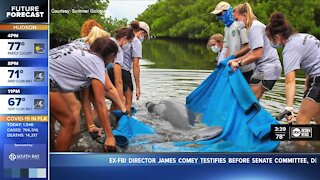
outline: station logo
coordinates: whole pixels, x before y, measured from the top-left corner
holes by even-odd
[[[45,52],[45,44],[43,43],[35,43],[34,46],[34,54],[44,54]]]
[[[290,135],[292,139],[310,138],[312,138],[312,127],[291,127],[291,135]]]
[[[43,99],[34,99],[34,109],[44,109],[45,107],[45,100]]]
[[[11,153],[9,156],[9,160],[11,161],[15,161],[17,157],[16,156],[14,153]]]
[[[22,160],[40,160],[40,154],[20,154],[10,153],[8,157],[11,162]]]
[[[45,78],[45,71],[34,71],[34,82],[44,82]]]

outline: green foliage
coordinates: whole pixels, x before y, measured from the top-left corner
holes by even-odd
[[[148,23],[151,28],[151,34],[157,36],[166,37],[197,39],[208,39],[212,34],[219,33],[223,33],[224,25],[220,22],[216,16],[210,13],[221,0],[159,0],[158,2],[148,7],[142,14],[138,16],[138,20],[142,20]],[[287,19],[298,32],[304,32],[312,34],[319,38],[320,36],[320,0],[310,0],[306,1],[298,0],[251,0],[249,2],[252,7],[255,14],[261,22],[267,24],[269,16],[274,12],[280,11],[280,12],[284,13]],[[240,3],[244,3],[246,1],[232,0],[226,0],[234,7]]]
[[[84,22],[89,19],[93,19],[100,23],[105,29],[107,31],[111,33],[116,29],[127,25],[128,21],[127,19],[123,19],[119,20],[117,19],[113,19],[109,17],[105,17],[104,13],[99,14],[95,13],[70,13],[68,14],[59,14],[51,13],[50,33],[58,37],[68,39],[74,39],[79,38],[80,34],[81,27]],[[61,0],[55,0],[51,2],[51,9],[60,10],[60,9],[69,10],[75,9],[76,10],[94,9],[95,10],[106,10],[108,6],[108,0],[75,0],[71,1]]]
[[[103,25],[109,33],[113,34],[115,30],[116,30],[122,27],[126,27],[128,23],[128,20],[125,18],[119,20],[116,18],[113,19],[110,17],[106,18],[105,17],[104,23],[102,23]]]

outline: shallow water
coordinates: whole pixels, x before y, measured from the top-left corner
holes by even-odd
[[[195,140],[198,136],[191,131],[185,131],[174,128],[170,123],[153,114],[148,113],[145,104],[149,101],[158,102],[165,99],[173,99],[183,103],[185,102],[185,97],[203,81],[210,73],[210,71],[206,71],[162,69],[153,69],[143,68],[141,71],[141,86],[142,90],[141,99],[138,101],[134,100],[134,105],[138,111],[133,117],[155,128],[157,132],[157,135],[143,137],[139,137],[139,139],[134,140],[130,143],[135,143],[135,141],[141,141],[141,139],[147,139],[148,143],[140,146],[129,147],[125,152],[145,152],[150,151],[151,145],[157,143],[175,141],[184,141]],[[284,85],[284,81],[278,81],[272,91],[266,93],[261,100],[261,104],[274,116],[282,112],[285,100],[283,91]],[[85,132],[80,134],[80,138],[75,138],[73,146],[73,151],[79,151],[102,152],[103,150],[101,145],[91,140],[91,137],[83,130]],[[282,142],[276,151],[277,152],[320,152],[320,142],[312,142],[303,148],[299,148],[293,142]],[[295,104],[296,109],[297,109],[302,98],[302,95],[298,95]],[[303,92],[303,85],[298,85],[297,90],[298,94]],[[196,130],[204,126],[202,124],[196,123]]]
[[[136,140],[146,139],[148,141],[147,145],[130,147],[124,151],[129,152],[149,152],[152,144],[163,142],[196,140],[197,136],[191,131],[184,131],[173,128],[171,124],[153,114],[148,113],[145,104],[150,101],[157,103],[162,100],[170,99],[185,103],[186,96],[196,88],[213,70],[190,70],[193,69],[213,69],[212,60],[208,66],[208,61],[202,59],[213,59],[211,53],[207,52],[204,45],[195,44],[191,46],[181,42],[177,43],[166,42],[161,40],[147,44],[146,48],[144,47],[145,59],[141,60],[141,96],[139,101],[134,100],[134,106],[138,111],[133,117],[155,128],[158,134],[140,138]],[[275,116],[283,111],[285,104],[284,77],[282,77],[275,85],[272,91],[265,93],[260,102],[265,109]],[[102,152],[103,150],[101,145],[92,140],[84,128],[82,128],[82,133],[75,138],[72,147],[72,151],[79,151]],[[320,141],[315,142],[311,142],[301,148],[294,143],[290,142],[282,142],[275,152],[320,152]],[[296,97],[294,107],[297,111],[303,96],[304,78],[297,78],[298,82],[296,90]],[[172,61],[178,61],[179,57],[175,52],[167,49],[177,48],[181,54],[180,58],[190,57],[188,61],[182,63],[177,70],[177,62],[171,62],[167,60],[172,56]],[[200,49],[200,57],[193,56]],[[196,123],[196,130],[204,126]],[[165,62],[165,66],[161,59],[163,58]],[[202,61],[196,61],[196,58],[200,59]],[[107,100],[106,104],[111,104]],[[135,141],[130,142],[135,144]],[[182,64],[188,64],[185,66]]]

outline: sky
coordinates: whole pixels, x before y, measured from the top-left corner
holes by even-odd
[[[112,16],[110,17],[119,19],[126,18],[130,21],[129,22],[133,20],[149,6],[147,5],[153,4],[157,2],[157,0],[109,0],[109,5],[107,9],[106,14],[107,17]]]

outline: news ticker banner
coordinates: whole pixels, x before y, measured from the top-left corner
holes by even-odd
[[[144,154],[115,154],[69,153],[67,154],[53,153],[50,156],[50,176],[52,180],[77,179],[103,179],[107,178],[124,179],[208,179],[225,179],[229,180],[236,179],[288,179],[292,180],[297,179],[318,179],[320,175],[320,154],[279,154],[277,153],[263,154],[238,153],[232,154],[213,153],[209,154],[187,153],[172,153],[168,154],[164,153]]]
[[[16,0],[2,0],[0,3],[0,107],[0,157],[1,161],[0,168],[0,179],[18,179],[22,178],[26,179],[30,178],[43,179],[47,179],[48,175],[48,49],[48,0],[30,0],[26,1]]]

